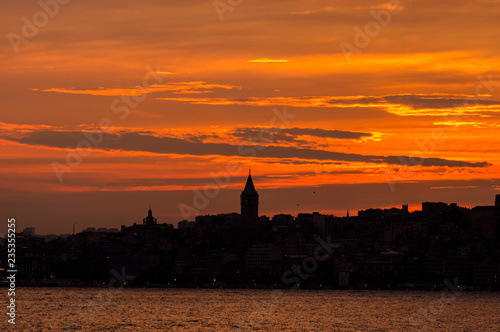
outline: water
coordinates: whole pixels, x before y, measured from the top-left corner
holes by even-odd
[[[455,294],[450,291],[420,292],[376,291],[317,291],[295,290],[282,291],[262,290],[184,289],[104,289],[50,288],[23,288],[16,291],[17,312],[15,329],[8,323],[4,312],[0,324],[0,330],[33,331],[270,331],[492,331],[500,331],[500,293],[459,292]],[[4,287],[1,297],[4,304],[7,296]]]

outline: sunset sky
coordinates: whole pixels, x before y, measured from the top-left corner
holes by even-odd
[[[36,1],[6,1],[2,7],[0,25],[3,36],[1,47],[0,170],[1,218],[16,216],[19,228],[34,226],[38,233],[71,233],[74,221],[78,231],[88,227],[118,227],[142,222],[150,203],[157,221],[172,223],[201,214],[239,212],[239,197],[250,168],[260,197],[260,214],[319,212],[343,216],[365,208],[409,205],[412,211],[425,201],[454,202],[464,206],[492,205],[500,187],[500,2],[495,0],[328,1],[194,0],[184,1],[42,0],[43,7]]]

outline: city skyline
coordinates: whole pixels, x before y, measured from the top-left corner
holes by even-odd
[[[0,210],[5,226],[0,229],[0,286],[3,290],[3,325],[24,331],[56,330],[183,331],[372,331],[376,330],[477,331],[500,330],[500,145],[500,0],[369,0],[145,0],[38,0],[34,1],[4,1],[0,17]]]
[[[319,211],[338,215],[371,207],[387,208],[407,204],[412,211],[425,201],[441,201],[470,207],[489,204],[500,188],[499,129],[500,96],[499,45],[490,41],[498,39],[500,4],[489,0],[472,3],[462,0],[451,3],[424,1],[361,2],[316,0],[305,3],[297,0],[240,2],[191,1],[187,3],[150,1],[137,10],[135,2],[125,1],[116,6],[96,0],[82,3],[50,0],[37,3],[8,3],[1,14],[2,48],[0,143],[2,158],[0,165],[0,210],[18,218],[19,225],[32,226],[46,235],[64,228],[70,234],[75,221],[78,227],[101,225],[114,228],[143,218],[141,207],[151,203],[159,220],[174,224],[185,217],[180,206],[192,206],[197,191],[207,186],[218,192],[203,209],[195,208],[201,214],[238,211],[238,198],[249,165],[259,186],[260,210],[265,216],[285,212]],[[221,181],[228,184],[220,187],[213,177]],[[228,165],[239,164],[229,173]],[[87,14],[88,5],[96,14]]]
[[[498,240],[500,236],[500,194],[495,195],[494,204],[468,209],[453,203],[423,202],[420,210],[409,211],[408,205],[389,209],[370,208],[358,211],[357,216],[336,216],[323,214],[319,212],[265,216],[259,214],[260,197],[250,172],[240,196],[241,213],[220,213],[213,215],[196,215],[194,221],[180,220],[176,226],[160,221],[154,216],[151,205],[143,220],[114,229],[91,227],[67,236],[39,236],[33,228],[27,228],[15,234],[23,249],[20,255],[23,266],[20,278],[23,285],[50,286],[99,287],[109,279],[113,283],[110,272],[125,269],[132,273],[123,287],[196,288],[272,288],[350,289],[421,290],[432,290],[441,285],[449,285],[449,278],[455,278],[455,285],[461,290],[498,290],[500,266],[498,262]],[[0,245],[8,240],[0,238]]]
[[[153,226],[158,224],[169,225],[174,228],[178,228],[180,224],[186,225],[186,222],[195,223],[198,217],[217,216],[236,214],[241,217],[241,224],[250,226],[268,222],[274,217],[281,215],[289,215],[296,218],[301,214],[317,214],[339,218],[348,217],[359,217],[359,213],[371,210],[398,210],[405,211],[410,213],[414,212],[423,211],[424,204],[444,204],[448,206],[456,205],[461,208],[471,209],[485,207],[495,207],[497,210],[500,206],[500,194],[497,194],[493,200],[488,204],[472,206],[463,206],[454,202],[432,201],[422,201],[421,203],[410,208],[408,204],[401,204],[397,206],[384,207],[374,206],[356,210],[346,210],[339,214],[334,214],[323,211],[308,211],[300,210],[300,204],[297,204],[297,208],[290,206],[290,211],[285,210],[278,213],[268,215],[264,214],[259,214],[258,209],[260,203],[258,191],[256,189],[249,169],[245,185],[239,196],[240,213],[235,212],[236,208],[232,211],[216,211],[212,213],[201,213],[197,215],[190,215],[190,218],[171,222],[159,220],[153,216],[152,207],[150,203],[149,206],[147,217],[143,218],[143,225],[149,226]],[[115,223],[111,226],[87,223],[82,223],[79,231],[75,231],[75,226],[78,222],[73,222],[73,235],[80,232],[93,231],[106,231],[118,232],[120,228],[138,224],[140,218],[128,223],[123,223],[119,225]],[[37,227],[22,225],[20,229],[34,236]],[[48,235],[53,236],[72,234],[68,232],[44,234],[36,232],[37,235]],[[313,191],[314,196],[317,193]]]

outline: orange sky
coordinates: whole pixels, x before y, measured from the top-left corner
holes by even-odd
[[[500,189],[500,161],[498,143],[500,128],[499,2],[494,0],[464,1],[254,1],[228,2],[198,1],[78,1],[45,1],[47,7],[35,2],[7,2],[2,10],[0,24],[4,37],[0,47],[0,90],[1,210],[3,217],[16,216],[20,227],[35,226],[40,233],[69,233],[75,220],[79,229],[90,227],[117,227],[142,221],[150,202],[159,221],[172,223],[201,214],[239,211],[239,196],[250,164],[261,199],[261,214],[309,212],[315,211],[344,215],[346,210],[409,205],[417,208],[422,201],[456,202],[465,206],[492,204]],[[201,206],[195,207],[196,191],[210,186],[214,194]],[[181,206],[191,206],[192,213],[183,215]],[[230,173],[228,165],[238,164]],[[224,184],[220,189],[214,177]]]

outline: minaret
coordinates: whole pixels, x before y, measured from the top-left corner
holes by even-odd
[[[143,225],[152,226],[157,224],[157,219],[152,216],[152,214],[151,205],[148,211],[148,215],[147,217],[143,219]]]
[[[241,194],[241,219],[243,225],[250,225],[256,223],[258,219],[258,213],[259,195],[255,189],[251,175],[250,170],[245,187]]]

